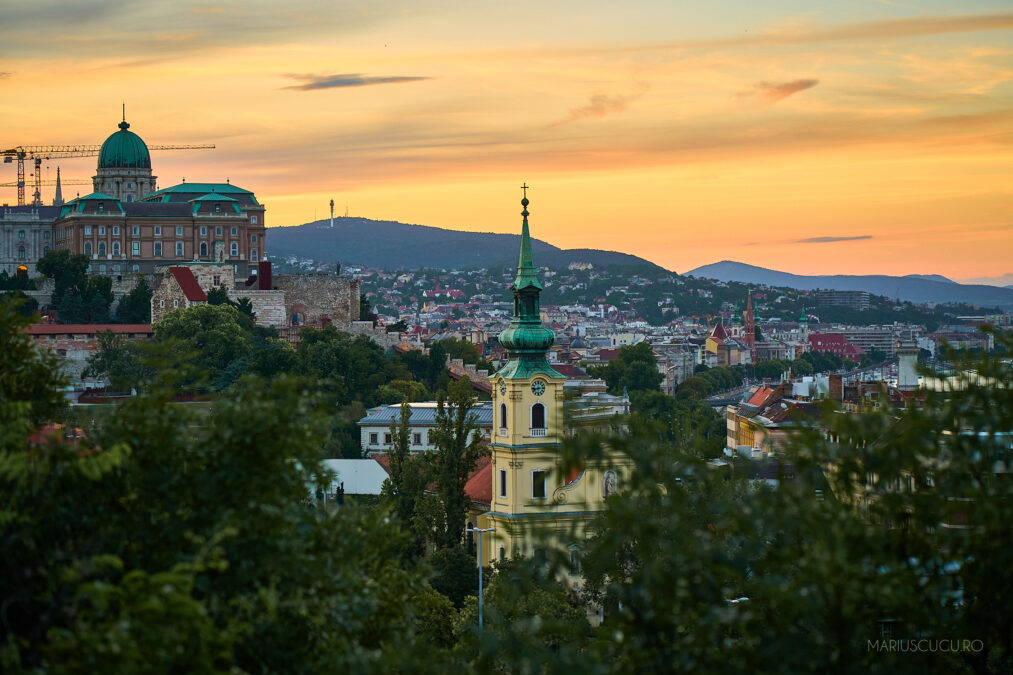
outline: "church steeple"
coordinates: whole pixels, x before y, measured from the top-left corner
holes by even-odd
[[[57,168],[56,185],[54,198],[53,202],[53,206],[61,206],[65,203],[62,195],[62,191],[60,171],[59,165]]]
[[[554,333],[541,322],[539,298],[542,286],[538,279],[532,257],[527,207],[530,201],[525,196],[522,200],[522,230],[517,273],[511,288],[514,298],[514,310],[510,326],[499,334],[499,343],[508,350],[510,361],[499,373],[506,378],[528,378],[539,371],[551,377],[563,377],[548,364],[545,353],[554,343]],[[522,187],[526,192],[527,186]]]
[[[517,273],[515,280],[512,287],[515,291],[531,286],[541,291],[542,287],[537,277],[533,262],[531,242],[528,221],[529,214],[527,207],[530,203],[526,196],[527,187],[525,182],[522,186],[524,196],[521,201],[523,209],[521,213],[522,217],[522,231]]]

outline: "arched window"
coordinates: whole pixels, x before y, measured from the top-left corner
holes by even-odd
[[[507,407],[505,403],[502,403],[500,407],[500,426],[503,430],[507,428]]]
[[[88,241],[87,241],[85,242],[84,243],[84,255],[89,256],[93,255],[92,254],[92,242]]]
[[[569,546],[570,572],[571,575],[577,576],[581,574],[581,552],[579,547],[575,544]]]
[[[239,248],[237,242],[232,242],[230,246],[230,256],[235,257],[239,255]]]
[[[546,428],[545,421],[545,406],[541,403],[535,403],[531,409],[531,426],[532,430],[543,430]]]
[[[24,260],[22,259],[26,259],[26,251],[24,246],[20,246],[18,249],[18,258]]]
[[[50,248],[49,246],[45,246],[43,250],[44,254],[44,255],[49,253],[50,252]]]
[[[98,255],[104,257],[106,254],[106,242],[101,240],[98,244]]]
[[[120,244],[119,240],[112,243],[112,254],[115,256],[119,256],[121,251]]]
[[[504,562],[506,559],[506,550],[505,546],[500,545],[498,552],[498,558],[499,562]]]
[[[257,249],[251,249],[250,252],[250,261],[253,262],[258,262],[258,253]]]
[[[201,242],[200,247],[200,256],[205,258],[208,254],[208,246],[207,242]]]
[[[607,498],[608,497],[615,494],[617,489],[617,475],[615,471],[609,470],[604,473],[603,480],[603,496]]]

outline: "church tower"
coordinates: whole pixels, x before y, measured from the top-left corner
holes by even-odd
[[[524,533],[514,526],[526,517],[556,510],[559,503],[558,487],[564,484],[556,469],[558,449],[564,434],[563,423],[564,384],[566,377],[552,368],[547,361],[546,352],[554,344],[555,335],[541,322],[539,298],[542,289],[533,264],[526,195],[522,200],[522,231],[517,274],[511,287],[514,305],[511,323],[499,336],[499,343],[508,350],[509,362],[492,377],[494,420],[491,448],[493,489],[488,520],[497,529],[492,538],[490,554],[495,558],[520,556],[530,554]]]

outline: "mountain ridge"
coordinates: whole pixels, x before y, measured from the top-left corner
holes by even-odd
[[[799,275],[727,260],[695,268],[685,273],[692,276],[710,278],[726,282],[751,283],[807,290],[822,289],[867,291],[872,294],[913,302],[956,303],[965,303],[989,307],[998,307],[1008,310],[1013,308],[1013,290],[994,286],[959,284],[943,277],[944,281],[937,280],[935,275],[911,275],[905,276],[873,275]]]
[[[521,235],[484,232],[470,232],[430,226],[352,217],[337,217],[332,229],[327,219],[296,226],[268,228],[270,256],[308,258],[326,262],[351,263],[390,269],[489,267],[499,265],[516,265]],[[542,240],[532,238],[532,251],[537,265],[557,267],[576,262],[604,265],[645,266],[664,273],[669,271],[645,259],[630,254],[594,249],[562,249]]]

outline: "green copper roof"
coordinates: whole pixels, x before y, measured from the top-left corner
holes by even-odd
[[[118,125],[120,130],[109,136],[101,147],[98,162],[98,169],[111,168],[132,168],[151,169],[149,150],[143,140],[133,132],[127,131],[130,125],[124,121]]]
[[[521,213],[523,221],[517,274],[513,286],[516,291],[529,286],[541,290],[542,287],[537,277],[533,263],[531,242],[527,218],[529,214],[527,208],[529,201],[525,196],[521,201],[523,209]]]
[[[566,376],[555,370],[544,358],[538,359],[522,358],[511,359],[497,374],[505,379],[528,379],[540,374],[548,377],[551,379],[566,379]]]
[[[171,193],[195,193],[205,195],[209,193],[220,194],[251,194],[251,192],[229,183],[183,183],[160,189],[147,196],[153,196]]]
[[[71,202],[96,200],[115,201],[119,201],[116,197],[100,192],[95,192],[84,196],[74,198]]]
[[[508,350],[509,362],[497,373],[506,379],[525,379],[540,373],[552,378],[566,378],[548,364],[545,354],[555,341],[554,333],[542,323],[540,316],[539,297],[542,287],[537,277],[533,263],[530,237],[527,219],[529,202],[526,197],[522,201],[523,226],[517,274],[512,287],[514,298],[514,312],[509,327],[499,334],[499,343]]]
[[[235,202],[236,200],[224,194],[213,193],[209,193],[189,201],[191,202],[216,201],[224,201]]]

